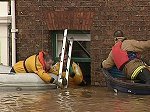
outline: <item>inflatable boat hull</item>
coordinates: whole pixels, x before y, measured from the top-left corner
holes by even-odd
[[[18,90],[40,90],[51,89],[55,89],[57,88],[55,84],[46,84],[37,74],[31,73],[16,73],[18,74],[13,73],[9,73],[11,68],[11,67],[0,65],[0,90],[15,90],[13,89]],[[53,78],[57,79],[57,76],[52,74],[48,74],[51,75]]]

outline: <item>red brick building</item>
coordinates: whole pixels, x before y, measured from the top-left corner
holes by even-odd
[[[88,53],[86,55],[81,55],[81,58],[82,59],[77,59],[82,66],[83,71],[85,71],[85,77],[89,77],[85,80],[91,80],[91,85],[103,85],[104,81],[103,76],[100,70],[98,69],[101,62],[103,60],[107,57],[112,45],[114,44],[112,36],[114,31],[119,29],[123,31],[127,37],[134,39],[143,40],[150,39],[150,0],[16,0],[16,28],[19,30],[17,34],[17,61],[24,59],[28,56],[38,52],[41,50],[45,50],[51,53],[57,60],[56,49],[56,37],[58,33],[63,34],[63,30],[67,28],[69,32],[67,32],[76,36],[79,35],[79,40],[81,35],[80,34],[84,34],[84,38],[87,34],[90,35],[90,41],[83,42],[82,40],[83,45],[86,49]],[[78,46],[76,42],[73,52],[73,56],[80,53],[81,48],[77,49]],[[148,59],[148,51],[144,56]],[[89,52],[90,56],[86,56]],[[78,54],[77,56],[80,58],[80,56]]]

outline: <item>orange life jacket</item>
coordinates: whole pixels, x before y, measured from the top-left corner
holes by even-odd
[[[122,69],[123,65],[125,64],[130,60],[128,56],[127,51],[122,50],[121,48],[122,42],[117,42],[112,48],[112,55],[114,62],[116,65],[118,69]]]
[[[46,71],[46,65],[44,59],[44,52],[42,51],[40,52],[39,53],[39,60],[42,65],[44,70]]]

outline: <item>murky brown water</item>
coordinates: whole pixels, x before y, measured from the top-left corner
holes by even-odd
[[[112,91],[107,89],[108,88],[92,87],[81,87],[79,88],[71,88],[63,90],[58,89],[54,90],[42,91],[0,91],[0,112],[149,112],[150,108],[150,95],[134,95],[130,94],[120,93],[117,94]]]

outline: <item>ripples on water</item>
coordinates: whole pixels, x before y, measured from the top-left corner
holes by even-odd
[[[78,88],[71,88],[63,90],[59,89],[54,90],[42,91],[1,91],[0,94],[0,112],[149,112],[150,106],[150,95],[148,95],[144,96],[121,93],[116,94],[112,91],[108,90],[107,88],[93,87],[82,87]]]

